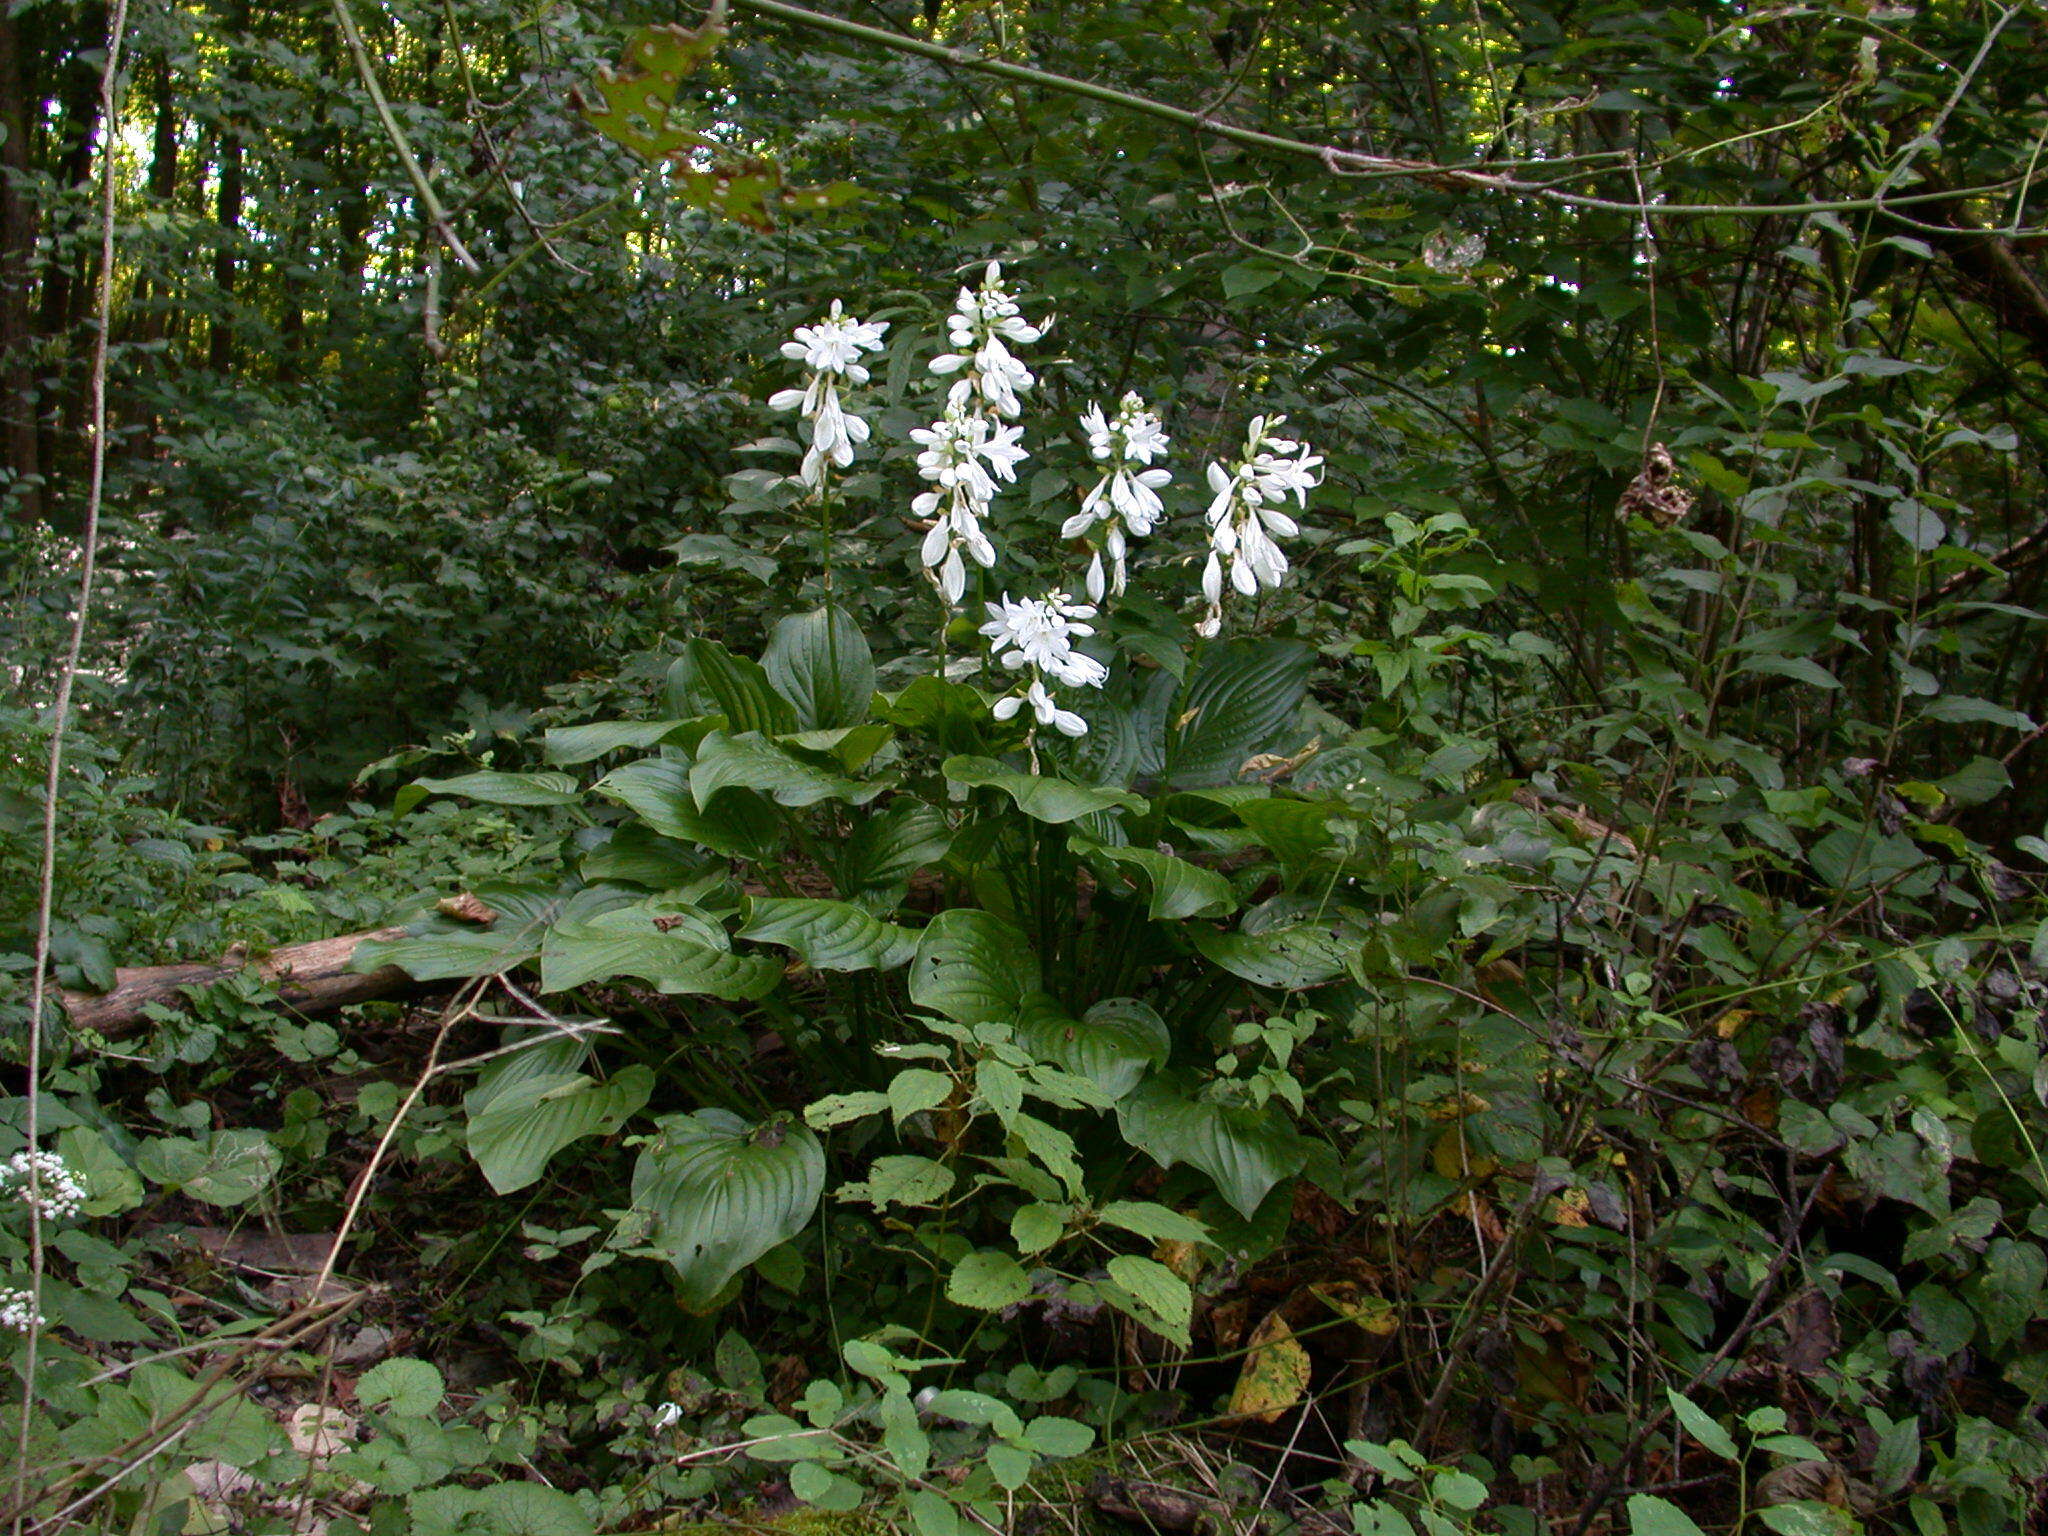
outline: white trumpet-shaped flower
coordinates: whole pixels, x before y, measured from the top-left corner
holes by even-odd
[[[1115,416],[1106,420],[1100,406],[1092,404],[1080,419],[1094,458],[1108,466],[1101,480],[1084,496],[1080,510],[1061,527],[1062,538],[1088,538],[1094,546],[1093,529],[1102,524],[1102,543],[1093,549],[1087,580],[1089,598],[1100,603],[1106,592],[1120,595],[1127,586],[1128,538],[1148,536],[1165,513],[1159,490],[1172,480],[1169,470],[1147,467],[1170,446],[1159,419],[1136,393],[1124,397]],[[1105,579],[1104,554],[1111,561],[1111,574]]]
[[[1305,509],[1307,492],[1321,483],[1322,459],[1301,442],[1277,434],[1285,416],[1253,419],[1242,455],[1232,469],[1211,462],[1206,475],[1213,497],[1206,514],[1210,524],[1210,548],[1202,574],[1202,591],[1208,609],[1195,628],[1203,637],[1213,636],[1220,631],[1225,583],[1246,597],[1282,584],[1289,562],[1277,539],[1297,536],[1300,526],[1280,508],[1290,495]]]
[[[1004,424],[954,404],[934,423],[909,434],[921,450],[916,461],[919,475],[933,486],[912,499],[913,514],[935,520],[920,549],[920,560],[950,606],[957,606],[964,596],[967,558],[986,569],[994,565],[995,552],[982,523],[999,482],[1014,482],[1018,465],[1030,455],[1021,445],[1021,428]]]
[[[804,364],[811,372],[803,387],[778,391],[767,401],[772,410],[797,410],[810,427],[810,441],[799,470],[799,478],[814,491],[822,486],[828,464],[844,469],[852,463],[855,447],[870,440],[868,422],[846,410],[841,397],[841,386],[866,384],[871,374],[859,361],[861,354],[880,350],[888,322],[867,322],[844,314],[841,300],[833,300],[826,318],[813,325],[798,327],[781,349],[784,356]]]
[[[979,289],[961,288],[954,309],[947,322],[950,351],[931,360],[930,371],[942,375],[961,374],[948,391],[949,404],[960,408],[975,400],[1001,417],[1016,417],[1021,410],[1020,395],[1033,387],[1036,378],[1011,348],[1038,341],[1050,327],[1050,321],[1038,325],[1023,318],[1019,304],[1004,286],[999,263],[989,262]]]
[[[1077,714],[1059,707],[1045,686],[1048,679],[1068,687],[1101,687],[1109,675],[1105,664],[1075,648],[1075,640],[1094,635],[1095,607],[1073,601],[1057,590],[1044,598],[1013,601],[1006,593],[1000,601],[985,604],[990,620],[980,628],[1003,667],[1013,670],[1028,670],[1033,674],[1025,689],[997,701],[992,710],[997,720],[1010,720],[1028,703],[1039,724],[1048,725],[1070,737],[1086,734],[1086,722]]]

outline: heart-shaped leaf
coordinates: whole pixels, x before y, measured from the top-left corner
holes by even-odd
[[[1124,1138],[1167,1168],[1184,1161],[1210,1176],[1227,1202],[1249,1219],[1276,1184],[1300,1170],[1307,1160],[1307,1145],[1271,1102],[1262,1110],[1205,1101],[1174,1080],[1155,1077],[1121,1100],[1117,1112]]]
[[[1034,1056],[1092,1082],[1113,1100],[1130,1092],[1151,1068],[1166,1061],[1171,1044],[1168,1028],[1151,1006],[1131,997],[1098,1001],[1080,1021],[1069,1017],[1047,998],[1042,1007],[1027,1005],[1017,1023],[1015,1040]]]
[[[761,661],[767,680],[794,708],[799,726],[807,731],[856,725],[868,715],[876,678],[872,653],[858,625],[843,609],[828,608],[783,618],[775,626]]]
[[[958,908],[940,913],[922,933],[912,966],[908,992],[913,1002],[962,1024],[1014,1020],[1025,997],[1039,988],[1039,963],[1021,932],[995,915],[981,910]]]
[[[817,1208],[825,1182],[825,1157],[814,1134],[786,1117],[754,1126],[727,1110],[705,1109],[661,1119],[656,1139],[642,1152],[632,1180],[632,1205],[652,1219],[651,1245],[661,1250],[678,1273],[685,1302],[698,1308],[710,1305],[730,1279],[749,1264],[802,1230]]]
[[[598,1083],[580,1072],[531,1075],[499,1089],[478,1106],[474,1093],[466,1099],[468,1148],[493,1190],[503,1195],[535,1183],[554,1154],[585,1136],[611,1134],[646,1104],[654,1083],[651,1069],[636,1065],[625,1069],[607,1083]]]

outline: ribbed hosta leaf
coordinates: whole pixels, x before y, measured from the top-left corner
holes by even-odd
[[[691,665],[695,687],[715,701],[731,732],[760,732],[771,734],[798,729],[796,709],[773,688],[769,676],[760,664],[734,655],[719,643],[697,638],[686,645],[683,659]]]
[[[610,1134],[644,1106],[653,1088],[653,1072],[644,1066],[632,1066],[602,1084],[579,1072],[539,1072],[499,1086],[479,1103],[477,1093],[467,1099],[469,1149],[492,1188],[500,1194],[511,1193],[538,1180],[552,1155],[585,1136]]]
[[[1357,950],[1357,941],[1332,924],[1303,923],[1251,933],[1241,932],[1217,933],[1198,930],[1192,935],[1195,947],[1206,957],[1229,972],[1257,985],[1291,990],[1320,985],[1344,974],[1348,957]]]
[[[596,792],[631,808],[650,828],[664,836],[699,845],[729,857],[763,859],[773,853],[781,827],[774,808],[756,794],[729,792],[709,811],[701,811],[690,791],[690,764],[677,759],[649,758],[621,767],[596,784]]]
[[[1021,932],[989,912],[960,908],[941,912],[922,933],[911,971],[909,991],[913,1002],[962,1024],[1014,1020],[1024,998],[1039,989],[1039,963]]]
[[[1084,843],[1077,850],[1091,858],[1138,871],[1151,891],[1147,914],[1156,920],[1173,921],[1193,917],[1222,917],[1236,910],[1238,901],[1228,880],[1220,873],[1155,849]]]
[[[1107,788],[1077,784],[1058,779],[1008,769],[992,758],[962,756],[950,758],[942,766],[942,772],[952,782],[977,787],[993,787],[1007,794],[1028,817],[1051,824],[1070,822],[1091,813],[1119,807],[1142,814],[1146,803],[1137,796]]]
[[[855,725],[867,716],[877,676],[870,648],[857,623],[842,609],[832,608],[786,617],[776,624],[761,660],[765,675],[776,691],[794,707],[800,729],[813,730]]]
[[[822,899],[761,897],[751,899],[747,921],[739,936],[786,946],[814,969],[844,971],[892,969],[907,963],[918,948],[918,932],[885,922],[850,902]]]
[[[841,850],[837,878],[843,894],[901,886],[915,871],[943,859],[952,842],[952,831],[939,810],[907,798],[894,802],[879,814],[859,819]]]
[[[728,1000],[751,1000],[767,995],[781,978],[782,966],[770,956],[740,955],[704,942],[705,934],[658,930],[647,917],[644,925],[559,924],[549,932],[542,954],[542,990],[552,993],[624,975],[645,980],[664,992],[710,995]]]
[[[565,766],[588,762],[615,750],[628,747],[643,749],[662,744],[672,733],[681,731],[685,723],[679,720],[598,722],[579,726],[549,728],[544,735],[543,750],[548,762]]]
[[[1196,1098],[1186,1086],[1171,1079],[1153,1078],[1120,1102],[1117,1113],[1124,1138],[1166,1167],[1183,1161],[1209,1175],[1226,1201],[1249,1219],[1278,1181],[1297,1173],[1306,1163],[1307,1145],[1272,1103],[1263,1110],[1217,1104]]]
[[[488,803],[524,807],[568,805],[576,803],[580,797],[576,781],[568,775],[553,772],[521,773],[481,771],[447,779],[421,778],[402,788],[394,797],[394,808],[402,815],[430,795],[441,794]]]
[[[1304,697],[1316,652],[1304,643],[1276,640],[1237,640],[1210,647],[1202,657],[1176,706],[1177,729],[1169,730],[1163,771],[1166,782],[1175,786],[1231,783],[1251,756],[1273,749],[1294,719]]]
[[[688,783],[699,810],[708,810],[721,790],[738,787],[763,794],[784,806],[800,807],[834,799],[861,806],[888,787],[883,782],[858,782],[808,763],[758,733],[734,735],[714,730],[701,744]]]
[[[1016,1042],[1035,1057],[1091,1081],[1113,1100],[1125,1096],[1151,1068],[1166,1061],[1171,1043],[1167,1026],[1150,1006],[1134,998],[1114,998],[1095,1003],[1081,1020],[1065,1016],[1054,1006],[1027,1006],[1016,1027]]]
[[[757,1126],[724,1109],[708,1109],[661,1119],[657,1139],[642,1152],[632,1180],[632,1205],[652,1220],[651,1244],[666,1254],[679,1276],[686,1303],[707,1307],[734,1275],[772,1248],[798,1234],[815,1212],[824,1186],[825,1160],[816,1137],[801,1125],[783,1118]]]
[[[485,883],[472,892],[495,916],[490,925],[480,927],[436,914],[420,921],[406,937],[385,941],[369,940],[358,946],[349,964],[356,971],[371,971],[394,964],[421,982],[502,974],[537,957],[545,929],[561,915],[571,898],[562,892],[507,883]],[[577,899],[588,902],[591,894],[585,891]]]

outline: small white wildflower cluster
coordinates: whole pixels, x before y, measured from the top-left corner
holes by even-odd
[[[48,1319],[36,1308],[34,1294],[27,1290],[0,1287],[0,1328],[26,1334],[42,1328]]]
[[[1207,609],[1195,632],[1210,638],[1220,631],[1226,560],[1230,585],[1245,597],[1280,586],[1289,564],[1275,537],[1294,537],[1300,531],[1294,520],[1278,509],[1290,493],[1305,508],[1307,492],[1320,483],[1323,458],[1312,453],[1306,444],[1277,434],[1285,416],[1256,417],[1250,426],[1243,454],[1233,469],[1211,462],[1206,477],[1214,496],[1206,514],[1211,525],[1210,548],[1201,582]]]
[[[1115,416],[1106,420],[1099,404],[1092,404],[1079,420],[1088,437],[1092,457],[1106,466],[1102,479],[1084,496],[1080,509],[1061,529],[1062,538],[1087,538],[1091,546],[1091,562],[1086,578],[1086,593],[1099,604],[1107,592],[1119,596],[1126,590],[1128,539],[1148,536],[1165,514],[1159,491],[1172,480],[1169,470],[1149,467],[1170,445],[1159,417],[1149,411],[1139,394],[1126,393]],[[1111,558],[1111,574],[1105,583],[1104,553]],[[1103,529],[1099,546],[1091,532],[1100,524]]]
[[[935,485],[912,501],[915,514],[936,519],[921,548],[920,560],[949,608],[958,606],[964,596],[967,559],[986,569],[994,567],[996,552],[983,524],[999,481],[1014,482],[1018,465],[1029,455],[1022,445],[1022,429],[1004,424],[1021,412],[1020,395],[1034,387],[1035,377],[1010,348],[1040,340],[1048,327],[1024,320],[1018,300],[1005,288],[999,263],[990,262],[979,289],[961,288],[947,327],[952,350],[933,359],[928,367],[938,376],[961,375],[950,385],[945,413],[929,427],[910,434],[926,450],[917,458],[919,474]]]
[[[844,314],[841,301],[834,299],[827,316],[814,325],[798,327],[781,349],[784,356],[803,363],[811,372],[804,387],[779,391],[768,402],[772,410],[798,410],[810,427],[810,442],[799,470],[800,479],[815,492],[823,486],[828,463],[843,469],[852,463],[855,446],[869,441],[869,423],[846,410],[840,393],[842,387],[867,383],[870,371],[858,361],[863,353],[880,350],[888,322],[866,322]]]
[[[985,604],[991,620],[980,628],[1004,668],[1031,670],[1027,688],[998,700],[992,710],[998,720],[1009,721],[1028,703],[1039,725],[1049,725],[1070,738],[1084,735],[1088,727],[1081,716],[1059,707],[1046,688],[1047,679],[1066,686],[1101,687],[1109,674],[1103,663],[1075,649],[1075,639],[1093,635],[1094,606],[1071,601],[1064,593],[1056,591],[1044,598],[1013,601],[1006,594],[999,602]]]
[[[0,1169],[0,1177],[17,1192],[23,1202],[36,1207],[42,1220],[53,1221],[74,1217],[82,1210],[88,1198],[87,1187],[58,1154],[35,1149],[15,1153]]]

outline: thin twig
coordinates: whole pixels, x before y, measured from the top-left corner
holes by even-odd
[[[45,779],[27,1047],[24,1132],[29,1150],[37,1149],[42,1131],[39,1114],[44,1014],[47,1001],[53,920],[56,849],[64,744],[93,592],[106,463],[106,389],[115,253],[116,182],[112,127],[119,122],[120,66],[127,28],[128,0],[116,0],[109,19],[106,55],[100,82],[100,120],[108,126],[100,156],[100,264],[95,301],[95,326],[89,382],[91,437],[77,604],[54,699]],[[40,1315],[46,1259],[43,1232],[39,1165],[31,1158],[28,1167],[30,1325],[24,1339],[21,1400],[15,1454],[12,1532],[20,1536],[28,1499],[29,1458],[39,1360]]]

